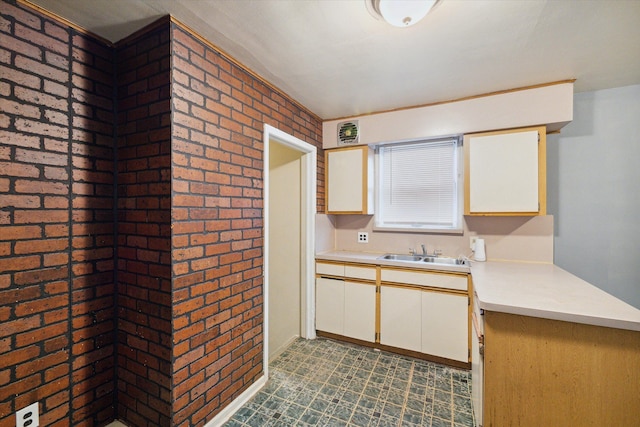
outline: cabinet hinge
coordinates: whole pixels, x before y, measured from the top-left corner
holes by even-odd
[[[540,132],[537,133],[538,137],[538,144],[540,141]]]

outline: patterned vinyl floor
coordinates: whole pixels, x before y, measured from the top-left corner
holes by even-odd
[[[474,427],[474,421],[470,397],[471,375],[469,371],[452,368],[425,361],[340,342],[319,338],[315,340],[297,339],[270,366],[270,378],[264,388],[226,423],[225,427],[300,426],[356,426],[379,427],[421,426]]]

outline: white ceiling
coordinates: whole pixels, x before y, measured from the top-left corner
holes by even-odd
[[[640,83],[640,0],[441,0],[423,21],[410,28],[395,28],[371,16],[362,0],[30,0],[36,4],[112,42],[119,40],[166,14],[172,15],[323,119],[331,119],[430,103],[567,79],[576,79],[575,90],[581,92]]]

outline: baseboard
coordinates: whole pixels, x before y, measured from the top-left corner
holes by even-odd
[[[267,379],[264,375],[234,400],[211,420],[206,423],[204,427],[218,427],[227,421],[246,403],[263,387],[267,380]],[[108,427],[126,427],[128,426],[117,420],[105,426]]]
[[[218,427],[227,421],[246,403],[264,386],[267,381],[267,377],[264,375],[234,400],[211,420],[206,423],[204,427]]]

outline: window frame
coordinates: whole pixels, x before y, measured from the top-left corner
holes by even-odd
[[[432,138],[423,138],[411,140],[379,144],[375,146],[374,168],[375,168],[374,184],[375,194],[375,203],[373,227],[374,231],[406,232],[417,233],[446,234],[463,234],[464,200],[464,165],[463,140],[462,135],[453,135],[451,136]],[[411,225],[397,225],[385,224],[380,217],[383,211],[381,208],[381,189],[382,185],[380,148],[385,147],[402,144],[404,145],[426,143],[436,143],[451,140],[456,142],[454,164],[456,169],[455,174],[456,178],[455,183],[456,187],[454,196],[455,204],[454,225],[450,227],[434,227],[430,224],[426,223],[418,223]]]

